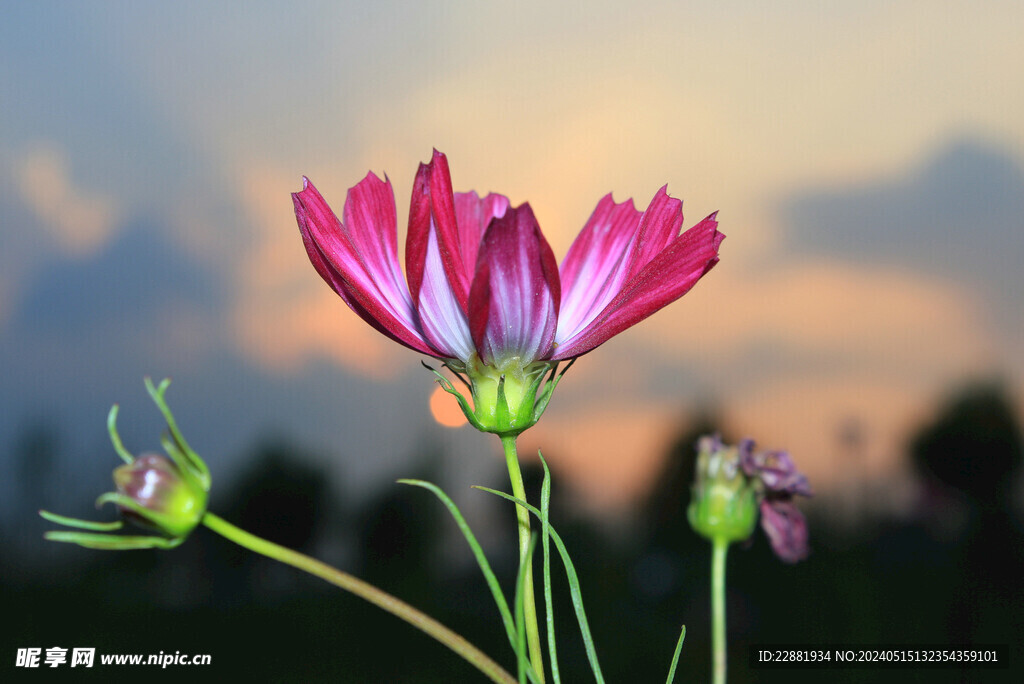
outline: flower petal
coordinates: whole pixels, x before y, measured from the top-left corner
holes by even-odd
[[[754,453],[750,441],[750,448],[745,450],[741,449],[741,461],[744,472],[751,477],[760,479],[770,494],[793,496],[791,495],[813,496],[813,492],[806,476],[798,471],[795,463],[789,453],[784,451],[770,451]]]
[[[435,150],[431,164],[420,164],[415,181],[410,209],[409,230],[406,248],[406,259],[411,293],[424,335],[430,344],[443,356],[467,361],[474,350],[469,330],[466,310],[469,286],[482,233],[495,213],[504,214],[509,200],[499,195],[490,195],[481,201],[475,193],[452,195],[446,158]],[[463,287],[466,293],[460,298],[456,293],[456,287]]]
[[[390,183],[381,180],[371,172],[356,186],[349,190],[344,209],[345,223],[340,221],[314,186],[305,177],[303,191],[292,194],[298,224],[311,262],[321,276],[357,314],[387,336],[415,350],[435,355],[419,331],[409,292],[401,273],[397,256],[397,232],[394,198]]]
[[[464,264],[471,269],[467,276],[470,283],[475,271],[480,242],[485,231],[491,221],[504,215],[510,206],[509,200],[503,195],[492,193],[481,199],[474,190],[467,193],[454,193],[454,203],[462,255]]]
[[[555,342],[571,339],[599,315],[620,290],[628,272],[629,261],[626,256],[635,238],[641,215],[635,208],[631,199],[617,205],[609,193],[601,200],[567,253],[560,270],[562,297]]]
[[[410,209],[410,219],[406,250],[406,257],[410,289],[415,302],[423,282],[429,236],[432,231],[436,232],[437,245],[445,273],[453,294],[463,312],[467,311],[469,290],[477,257],[475,249],[469,253],[463,252],[449,170],[446,156],[434,149],[432,161],[428,164],[420,164],[415,181]],[[479,241],[479,234],[474,240]]]
[[[678,235],[683,223],[682,201],[667,195],[667,186],[662,186],[652,200],[640,219],[635,247],[629,257],[630,261],[627,279],[635,277],[669,245]]]
[[[765,499],[760,505],[762,527],[766,534],[776,555],[785,562],[794,563],[804,559],[809,555],[807,523],[803,515],[795,505],[787,499],[779,500]]]
[[[636,273],[623,285],[621,290],[597,317],[584,329],[559,344],[551,358],[557,360],[572,358],[590,351],[613,336],[637,323],[683,295],[718,262],[718,248],[725,236],[717,230],[716,214],[712,215],[677,237],[646,263],[642,261],[654,252],[640,239],[640,246],[629,270]],[[681,216],[678,203],[674,208],[658,198],[665,196],[661,191],[643,217],[637,234],[650,234],[657,244],[664,234],[664,223],[677,226],[674,214]],[[649,213],[652,219],[645,226]]]
[[[482,239],[469,301],[470,328],[477,351],[483,362],[502,370],[511,362],[524,367],[535,360],[548,358],[552,348],[560,298],[560,285],[556,262],[550,247],[541,232],[530,206],[523,204],[491,222]]]
[[[427,251],[424,264],[422,285],[419,291],[416,305],[422,330],[429,343],[446,358],[457,358],[464,362],[468,361],[474,350],[473,341],[470,334],[467,316],[453,294],[443,264],[438,244],[437,232],[432,229],[428,232]]]

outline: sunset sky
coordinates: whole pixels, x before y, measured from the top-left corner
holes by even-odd
[[[7,454],[25,425],[44,417],[58,422],[67,451],[64,487],[78,495],[74,473],[108,473],[116,459],[103,442],[106,410],[119,401],[128,447],[155,449],[159,422],[142,389],[142,375],[174,377],[168,398],[193,445],[227,478],[259,435],[275,430],[344,460],[335,466],[357,485],[395,480],[424,439],[467,461],[464,487],[499,472],[497,441],[434,424],[428,403],[434,386],[416,354],[384,338],[355,316],[309,267],[288,197],[308,175],[340,214],[346,191],[370,171],[388,175],[396,191],[401,240],[416,166],[436,148],[448,154],[455,189],[503,192],[516,204],[529,200],[559,260],[604,193],[645,206],[661,185],[683,200],[687,227],[717,209],[725,239],[719,265],[684,298],[580,360],[560,386],[543,421],[523,437],[524,453],[543,448],[560,480],[590,506],[624,505],[647,485],[670,439],[702,406],[717,406],[733,432],[792,452],[822,493],[844,484],[840,432],[854,424],[863,435],[862,478],[899,477],[904,441],[959,383],[1000,377],[1015,397],[1024,395],[1024,308],[1024,4],[1017,2],[688,2],[353,3],[6,3],[0,28],[0,443]],[[6,458],[3,492],[13,491]]]

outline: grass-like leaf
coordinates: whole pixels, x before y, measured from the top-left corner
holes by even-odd
[[[684,624],[681,629],[681,633],[678,640],[671,663],[666,684],[673,684],[676,668],[686,633],[686,628]]]
[[[525,660],[525,670],[530,681],[539,684],[539,680],[528,661],[525,644],[520,638],[517,632],[517,623],[513,617],[499,583],[479,543],[456,505],[438,486],[426,481],[411,479],[401,479],[397,482],[426,489],[434,494],[447,508],[470,547],[488,585],[499,611],[510,645],[521,663]]]
[[[554,528],[548,525],[548,534],[558,550],[563,562],[570,587],[570,594],[580,628],[588,659],[598,684],[605,684],[599,665],[595,648],[586,617],[581,595],[578,577],[567,550],[564,544]],[[474,488],[493,494],[522,506],[543,522],[543,514],[537,508],[518,498],[503,492],[480,486]]]
[[[550,527],[549,520],[551,480],[550,471],[542,455],[538,450],[538,454],[544,470],[541,493],[541,531],[543,558],[543,572],[546,619],[550,664],[554,684],[560,684],[560,676],[557,658],[555,629],[553,611],[552,589],[550,571]]]

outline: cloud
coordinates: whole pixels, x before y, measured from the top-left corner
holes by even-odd
[[[519,452],[524,459],[531,459],[541,449],[553,470],[554,479],[566,482],[588,508],[605,511],[625,508],[649,491],[660,468],[677,426],[678,413],[664,404],[655,404],[638,397],[630,397],[628,402],[609,400],[575,410],[568,408],[548,412],[540,422],[519,438]]]
[[[894,377],[906,378],[943,376],[986,364],[996,352],[976,299],[940,279],[890,267],[849,264],[833,258],[795,260],[784,267],[758,273],[729,273],[727,264],[715,270],[685,298],[642,324],[646,343],[665,354],[707,365],[728,378],[740,370],[750,378],[762,378],[776,371],[793,372],[793,365],[804,366],[804,372],[821,372],[833,368],[865,370],[883,368]],[[783,368],[750,368],[745,362],[752,358],[764,364],[766,352],[777,362],[789,361]]]
[[[790,228],[787,241],[792,249],[803,254],[828,255],[855,263],[901,267],[957,282],[961,286],[985,296],[998,312],[1019,316],[1018,294],[1024,287],[1019,265],[1024,261],[1024,169],[1016,157],[994,146],[968,138],[951,142],[913,168],[857,184],[832,188],[819,186],[796,193],[784,203],[784,221]]]
[[[26,404],[36,395],[45,395],[54,382],[70,382],[102,391],[127,374],[177,374],[222,354],[224,347],[223,317],[226,305],[225,281],[177,247],[159,220],[141,219],[125,223],[109,243],[92,256],[75,257],[56,254],[39,262],[18,289],[10,317],[4,323],[4,348],[8,378],[15,388],[23,381],[31,384],[33,392],[24,394]]]
[[[15,175],[22,200],[31,208],[54,239],[57,246],[67,254],[82,256],[93,254],[104,246],[113,235],[119,218],[118,208],[114,200],[78,186],[71,175],[69,159],[62,149],[51,143],[35,145],[18,163]]]
[[[237,190],[250,230],[245,242],[240,244],[229,263],[236,293],[229,319],[235,343],[243,354],[251,360],[282,373],[296,373],[313,360],[327,358],[367,377],[392,378],[401,366],[398,356],[405,351],[361,320],[321,279],[309,263],[295,221],[289,189],[297,189],[299,179],[269,167],[249,169],[238,176],[243,180]]]

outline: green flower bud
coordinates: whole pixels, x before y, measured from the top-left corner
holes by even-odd
[[[185,441],[163,396],[170,381],[165,379],[157,388],[146,377],[147,390],[167,421],[168,433],[161,439],[167,455],[145,454],[136,458],[125,448],[116,429],[117,405],[113,406],[108,416],[108,431],[115,450],[126,463],[114,470],[113,477],[117,491],[105,493],[98,498],[97,505],[114,502],[127,519],[155,532],[159,536],[139,536],[106,534],[122,529],[122,521],[102,523],[70,518],[43,511],[39,514],[49,521],[88,532],[52,531],[45,534],[45,539],[79,544],[88,548],[116,550],[147,548],[172,548],[180,544],[202,520],[205,513],[211,480],[207,466]]]
[[[713,541],[726,541],[730,543],[747,540],[752,534],[758,521],[759,499],[757,491],[742,469],[739,449],[725,445],[716,437],[704,437],[698,444],[698,458],[691,502],[688,508],[688,519],[692,528],[699,534]]]
[[[127,518],[142,526],[172,537],[182,537],[188,534],[199,524],[206,509],[207,493],[194,480],[184,477],[178,467],[168,458],[159,454],[144,454],[133,462],[114,469],[113,478],[118,491],[101,496],[99,502],[111,501],[117,503]]]

